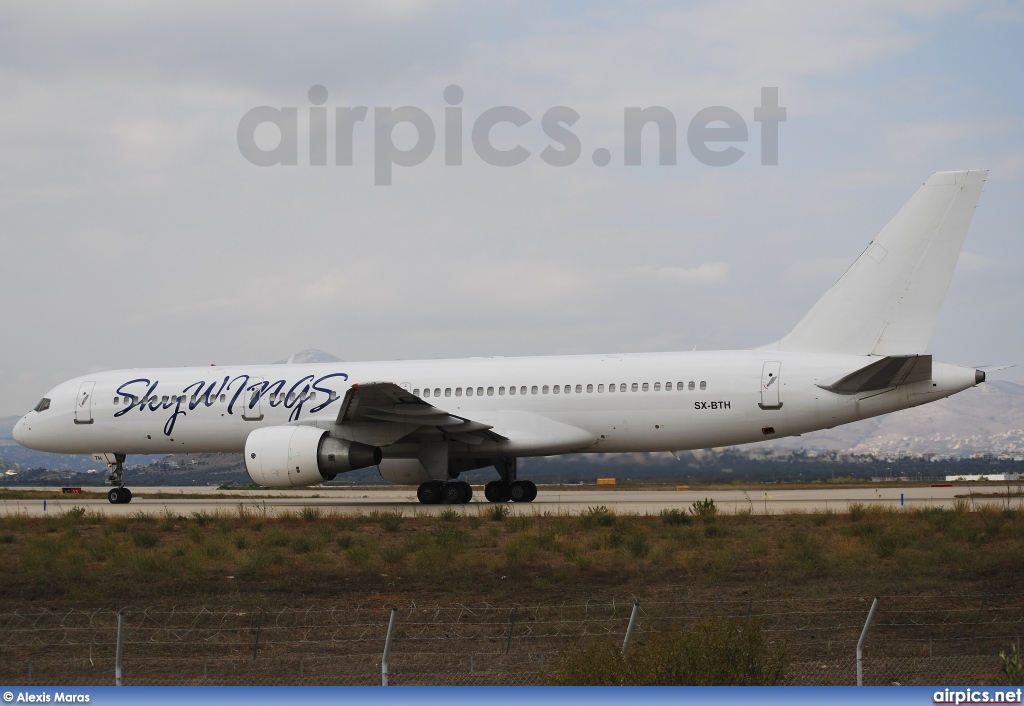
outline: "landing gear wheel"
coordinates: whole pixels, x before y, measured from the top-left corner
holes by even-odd
[[[126,504],[131,502],[132,496],[130,489],[123,487],[116,487],[109,490],[108,493],[108,499],[111,504]]]
[[[460,482],[450,482],[443,485],[442,496],[443,502],[447,504],[460,504],[464,502],[465,493]]]
[[[536,485],[531,481],[525,480],[521,482],[527,486],[528,496],[525,502],[532,502],[536,499],[538,492]]]
[[[417,491],[417,497],[420,503],[425,504],[436,504],[441,502],[442,498],[442,492],[443,484],[431,481],[420,485]]]
[[[472,500],[473,494],[472,488],[468,482],[463,481],[459,481],[458,484],[462,487],[463,493],[463,503],[468,503]]]
[[[490,482],[485,485],[484,493],[487,500],[494,503],[505,502],[509,501],[507,485],[502,481],[496,480]]]
[[[528,481],[515,481],[509,485],[509,497],[514,502],[529,502],[530,494],[529,486],[527,485]]]

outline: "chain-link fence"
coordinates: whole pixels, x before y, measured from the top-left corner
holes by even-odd
[[[381,661],[392,605],[382,603],[265,608],[245,606],[162,606],[126,608],[122,669],[125,685],[380,685]],[[541,685],[565,652],[591,639],[623,640],[633,603],[629,598],[620,602],[576,602],[533,606],[448,604],[434,605],[399,604],[388,674],[391,685]],[[1024,599],[1016,595],[983,596],[883,596],[864,647],[864,684],[1002,684],[997,653],[1019,643],[1024,630]],[[856,683],[855,647],[871,602],[871,597],[788,598],[742,601],[712,601],[687,595],[653,596],[642,601],[633,641],[642,641],[649,634],[685,627],[713,615],[758,620],[770,642],[786,645],[792,657],[787,682],[802,685],[847,685]],[[114,682],[117,629],[117,612],[28,608],[0,615],[0,682],[60,685],[106,685]]]

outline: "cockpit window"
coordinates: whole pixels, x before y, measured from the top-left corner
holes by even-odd
[[[34,411],[39,412],[45,411],[49,408],[51,401],[49,398],[43,398],[37,405],[34,409]]]

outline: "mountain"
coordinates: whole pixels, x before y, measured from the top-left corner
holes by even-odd
[[[275,364],[299,364],[314,363],[345,362],[333,355],[317,349],[306,349],[292,355],[286,359],[275,361]]]
[[[1005,381],[991,381],[967,390],[951,397],[921,406],[827,430],[761,443],[750,447],[752,451],[758,447],[780,450],[810,449],[843,451],[856,454],[893,455],[900,453],[932,453],[941,455],[966,456],[978,453],[1024,454],[1024,384]]]

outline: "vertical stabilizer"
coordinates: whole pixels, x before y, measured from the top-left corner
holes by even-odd
[[[965,170],[934,173],[882,230],[853,264],[810,310],[791,332],[769,348],[791,351],[883,355],[905,355],[925,352],[932,334],[988,170]]]

